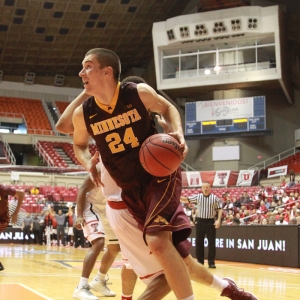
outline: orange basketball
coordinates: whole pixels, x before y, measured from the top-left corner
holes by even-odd
[[[166,134],[159,133],[151,136],[146,139],[142,145],[139,152],[139,158],[142,165],[145,170],[149,173],[155,176],[160,177],[167,176],[174,172],[180,165],[182,161],[182,151],[177,140],[170,135]]]

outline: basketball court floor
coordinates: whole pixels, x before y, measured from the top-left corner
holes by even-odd
[[[20,245],[14,244],[0,244],[0,260],[4,266],[4,270],[0,272],[0,300],[40,300],[44,299],[61,300],[67,300],[72,299],[73,292],[80,279],[83,259],[88,249],[79,249],[51,246]],[[238,286],[250,291],[256,295],[259,300],[292,300],[300,299],[300,269],[294,268],[287,268],[272,266],[216,261],[217,268],[211,271],[220,277],[230,277],[235,280]],[[121,284],[120,273],[122,264],[121,257],[118,256],[109,272],[110,282],[109,288],[118,294],[116,297],[110,299],[121,299]],[[220,299],[229,299],[221,297],[217,291],[192,281],[193,288],[197,299],[213,300]],[[134,299],[138,298],[146,286],[138,279],[134,294]],[[100,265],[103,252],[102,252],[91,276],[92,279]],[[176,300],[173,292],[163,299],[170,300]],[[101,299],[107,298],[100,294],[94,293]]]

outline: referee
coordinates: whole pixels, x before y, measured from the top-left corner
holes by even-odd
[[[193,196],[187,198],[189,202],[196,204],[197,210],[196,237],[196,257],[199,263],[204,264],[204,240],[206,235],[208,242],[208,262],[209,268],[216,268],[215,263],[216,249],[215,245],[216,233],[216,228],[220,228],[222,213],[222,203],[220,199],[215,195],[211,193],[211,187],[209,183],[202,183],[202,193],[197,194]],[[215,217],[217,210],[218,211],[217,220]]]

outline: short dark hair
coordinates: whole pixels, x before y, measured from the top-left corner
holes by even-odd
[[[127,77],[122,80],[122,84],[129,82],[132,82],[137,84],[142,83],[146,83],[146,81],[142,78],[138,76],[129,76]]]
[[[109,67],[110,66],[113,70],[114,77],[116,81],[120,80],[121,69],[121,65],[120,60],[117,54],[114,52],[108,49],[102,48],[96,48],[89,50],[85,55],[85,57],[89,55],[96,55],[101,68]]]
[[[237,218],[233,218],[232,223],[240,224],[240,220]]]

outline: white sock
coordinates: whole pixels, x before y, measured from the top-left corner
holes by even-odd
[[[102,274],[98,269],[98,272],[96,276],[97,280],[105,281],[106,275],[107,274]]]
[[[214,275],[213,276],[213,281],[210,287],[211,287],[218,290],[218,291],[222,292],[228,285],[228,281],[226,280],[221,279],[218,277]]]
[[[82,277],[81,276],[80,281],[78,285],[78,289],[82,288],[83,286],[88,285],[88,278]]]
[[[195,300],[194,295],[192,295],[186,298],[180,300]]]

